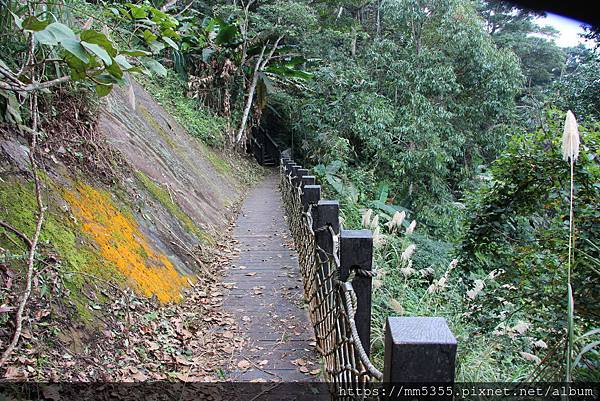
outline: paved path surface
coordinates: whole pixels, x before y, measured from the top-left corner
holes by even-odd
[[[224,298],[224,308],[233,315],[247,343],[242,351],[235,356],[234,365],[239,367],[228,373],[228,380],[248,381],[262,379],[269,381],[309,381],[318,379],[319,362],[315,351],[313,333],[303,301],[302,286],[296,253],[291,246],[292,240],[285,220],[280,193],[277,187],[279,176],[273,173],[250,192],[244,203],[234,231],[234,237],[239,243],[240,257],[233,261],[224,281],[229,289]]]

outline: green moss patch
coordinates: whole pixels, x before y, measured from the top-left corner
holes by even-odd
[[[220,174],[225,175],[232,173],[232,168],[230,164],[218,154],[203,144],[201,144],[202,151],[206,157]]]
[[[141,113],[148,124],[149,123],[153,130],[157,132],[167,143],[170,147],[174,149],[177,145],[173,139],[163,128],[156,120],[148,110],[143,106],[139,104],[138,109]]]

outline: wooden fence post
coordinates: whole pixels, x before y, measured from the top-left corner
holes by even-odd
[[[313,230],[315,233],[317,245],[330,255],[334,252],[332,235],[329,230],[317,231],[319,229],[330,226],[335,234],[339,234],[339,202],[332,200],[320,200],[317,204],[316,212],[313,216]]]
[[[313,205],[317,204],[320,200],[321,190],[321,185],[304,185],[303,192],[301,196],[301,200],[303,207],[304,212],[307,212],[311,204]]]
[[[315,185],[315,176],[307,175],[303,175],[301,179],[301,185],[303,188],[307,185]]]
[[[302,167],[301,165],[294,164],[296,165],[292,165],[291,170],[291,177],[292,185],[297,188],[297,184],[298,170],[303,168]]]
[[[296,173],[295,184],[297,186],[301,186],[303,176],[308,175],[309,171],[308,169],[300,168],[299,168]]]
[[[357,303],[355,318],[356,327],[363,347],[367,355],[370,355],[371,313],[372,281],[370,274],[372,270],[373,244],[372,234],[370,230],[342,230],[340,236],[340,281],[347,281],[352,270],[356,273],[351,285],[356,295]]]
[[[384,382],[407,383],[442,383],[452,385],[455,379],[455,362],[457,346],[456,339],[448,327],[445,319],[440,317],[387,317],[385,333],[384,370]]]

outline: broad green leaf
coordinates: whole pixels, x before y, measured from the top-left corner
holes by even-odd
[[[176,50],[180,50],[179,49],[178,45],[170,38],[168,37],[162,37],[163,41],[170,45],[170,46]]]
[[[64,59],[67,63],[70,68],[70,72],[71,78],[75,81],[83,79],[86,77],[86,73],[87,63],[83,63],[81,59],[80,59],[69,51],[68,50],[64,56]]]
[[[57,22],[51,24],[45,29],[52,33],[58,42],[62,42],[68,39],[74,39],[75,35],[73,31],[67,26]]]
[[[333,161],[327,165],[326,169],[328,174],[335,174],[343,165],[343,163],[339,160],[335,160]]]
[[[143,35],[145,40],[148,44],[153,42],[154,40],[155,42],[158,37],[157,36],[147,29],[143,32]]]
[[[111,57],[117,56],[117,51],[114,47],[112,42],[107,38],[105,34],[94,30],[85,30],[80,33],[80,39],[85,42],[98,45],[102,47]]]
[[[107,85],[112,84],[116,84],[120,85],[125,83],[124,79],[118,78],[108,73],[102,73],[94,76],[95,80],[96,80],[103,84]]]
[[[75,39],[66,39],[61,43],[64,48],[70,53],[78,58],[82,62],[85,64],[88,64],[90,60],[88,55],[81,43],[81,42]]]
[[[47,45],[52,46],[59,44],[56,38],[53,33],[46,29],[40,31],[34,32],[34,37],[37,42],[43,45]]]
[[[111,65],[106,68],[106,72],[107,71],[113,76],[118,79],[121,79],[123,76],[123,72],[121,68],[118,63],[119,62],[113,62]]]
[[[153,42],[149,44],[150,47],[154,53],[158,53],[164,49],[166,47],[164,43],[162,42],[157,41],[153,41]]]
[[[179,38],[179,34],[177,32],[170,28],[169,28],[167,29],[166,29],[161,32],[161,36],[166,37],[175,38],[175,39]]]
[[[108,52],[103,48],[97,44],[89,43],[83,41],[82,40],[81,45],[99,57],[106,64],[104,65],[110,66],[112,63],[112,59]]]
[[[148,17],[148,13],[140,7],[136,5],[132,4],[127,4],[131,12],[132,17],[136,19],[140,19]]]
[[[167,75],[167,71],[164,66],[157,61],[153,59],[149,58],[146,58],[142,60],[143,65],[145,66],[151,71],[163,77]]]
[[[9,11],[12,15],[15,23],[19,29],[21,29],[23,28],[22,23],[23,25],[23,19],[14,13],[13,11],[9,10]]]
[[[151,55],[152,53],[147,51],[141,50],[123,50],[119,52],[122,54],[132,56],[132,57],[147,56]]]
[[[113,87],[113,84],[109,85],[97,84],[96,87],[96,91],[98,95],[102,97],[108,95],[111,91]]]
[[[40,20],[34,16],[30,16],[26,18],[25,18],[22,23],[22,28],[26,30],[33,31],[40,31],[45,29],[50,23],[50,22],[46,20],[47,21]]]
[[[120,54],[115,57],[115,61],[122,67],[127,70],[128,70],[134,67],[129,63],[129,62],[126,57],[122,54]]]

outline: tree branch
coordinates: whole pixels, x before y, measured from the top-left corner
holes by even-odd
[[[30,248],[32,244],[32,242],[26,235],[9,224],[3,221],[0,221],[0,227],[2,227],[6,229],[7,230],[12,232],[24,241],[26,245]]]
[[[35,194],[38,214],[34,234],[29,248],[26,279],[26,287],[21,297],[15,317],[15,331],[9,344],[2,354],[0,361],[0,366],[4,365],[14,350],[21,336],[23,321],[23,314],[32,290],[32,282],[34,267],[35,255],[40,235],[46,209],[42,200],[41,185],[40,179],[37,170],[37,163],[35,157],[35,152],[37,144],[38,112],[38,102],[37,93],[33,93],[31,97],[32,131],[36,133],[32,137],[29,156],[35,188]]]
[[[0,89],[13,91],[16,92],[32,92],[41,90],[46,89],[71,80],[71,77],[67,75],[53,80],[25,85],[19,86],[14,86],[9,84],[5,82],[0,81]]]

